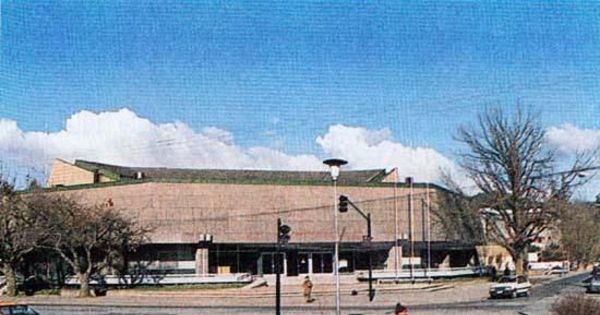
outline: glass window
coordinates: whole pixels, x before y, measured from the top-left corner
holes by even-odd
[[[11,307],[5,308],[1,308],[0,311],[1,311],[3,315],[9,315],[7,314],[16,315],[38,315],[40,314],[28,306],[26,305],[16,305]]]
[[[515,282],[516,280],[515,278],[511,277],[502,277],[499,281],[499,283],[508,283]]]

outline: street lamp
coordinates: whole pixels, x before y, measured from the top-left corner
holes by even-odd
[[[334,271],[336,283],[336,315],[340,315],[340,290],[339,267],[339,238],[338,225],[337,202],[337,180],[339,175],[340,167],[348,162],[342,159],[333,158],[322,161],[323,163],[329,166],[330,172],[331,177],[333,185],[333,196],[334,204],[333,208],[334,216],[334,222],[335,244],[334,252],[335,258],[334,265]]]

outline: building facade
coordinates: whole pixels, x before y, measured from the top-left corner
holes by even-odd
[[[366,241],[367,228],[365,219],[351,209],[346,213],[338,213],[340,237],[340,270],[346,272],[367,269],[369,253],[376,269],[395,270],[406,268],[411,264],[416,267],[461,267],[477,263],[475,248],[460,240],[448,239],[435,223],[431,215],[440,193],[447,193],[444,189],[433,184],[397,182],[395,171],[378,170],[342,171],[337,182],[337,196],[333,195],[332,182],[328,172],[265,171],[243,170],[206,170],[126,167],[79,160],[72,163],[56,159],[49,177],[47,190],[70,195],[86,203],[94,204],[105,203],[118,209],[141,224],[152,227],[149,244],[144,246],[144,259],[154,261],[153,268],[174,272],[203,274],[248,273],[259,275],[274,273],[277,258],[282,262],[284,275],[333,274],[334,231],[334,198],[344,195],[372,217],[372,242]],[[280,256],[276,255],[278,217],[291,228],[291,238]]]

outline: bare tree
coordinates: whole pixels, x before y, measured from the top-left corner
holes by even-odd
[[[474,244],[481,244],[485,242],[485,237],[478,206],[478,198],[469,196],[461,189],[459,185],[446,174],[444,181],[445,186],[451,191],[442,193],[438,195],[439,200],[436,207],[432,207],[433,220],[433,224],[440,227],[440,230],[444,231],[444,236],[449,240],[460,240],[465,243]]]
[[[143,283],[148,278],[157,276],[149,274],[148,267],[153,263],[152,256],[148,253],[140,253],[137,249],[129,249],[125,248],[120,252],[114,252],[111,258],[111,267],[119,278],[119,284],[127,288],[132,288]]]
[[[17,296],[16,273],[25,256],[29,253],[32,252],[43,238],[43,230],[39,229],[39,218],[37,214],[26,206],[21,197],[16,192],[13,184],[0,177],[0,262],[6,281],[6,294],[12,296]]]
[[[591,169],[592,154],[577,154],[570,168],[566,171],[556,172],[555,154],[547,148],[545,141],[545,132],[536,116],[518,109],[514,117],[506,117],[500,109],[490,110],[479,116],[477,128],[460,127],[457,139],[468,147],[461,155],[461,165],[482,193],[484,197],[480,206],[486,222],[487,236],[490,240],[506,248],[515,263],[517,273],[522,274],[524,270],[524,261],[528,246],[557,218],[561,208],[567,203],[575,188],[584,183],[587,179],[579,176],[581,172]]]
[[[79,297],[85,297],[90,296],[90,280],[92,275],[99,272],[108,267],[111,253],[118,251],[124,247],[132,248],[143,241],[147,230],[137,225],[134,221],[127,218],[114,208],[105,205],[91,206],[85,205],[65,196],[44,194],[37,198],[35,208],[45,214],[44,227],[51,232],[43,246],[58,253],[73,270],[79,281],[80,285]]]
[[[581,203],[577,203],[564,208],[560,221],[558,225],[561,233],[561,242],[563,251],[566,253],[570,260],[577,262],[580,267],[600,260],[600,231],[598,228],[598,222],[600,222],[600,210],[593,205]]]

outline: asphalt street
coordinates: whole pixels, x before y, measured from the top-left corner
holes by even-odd
[[[554,296],[562,292],[573,292],[584,291],[575,285],[586,278],[586,274],[572,276],[566,276],[561,279],[540,285],[532,288],[530,297],[514,299],[485,299],[477,301],[414,305],[409,307],[410,315],[457,314],[527,314],[535,315],[544,313],[552,302]],[[274,308],[270,306],[218,306],[186,307],[164,306],[159,307],[135,306],[122,306],[100,305],[95,306],[75,305],[42,305],[34,305],[37,310],[44,315],[96,314],[101,315],[139,315],[143,314],[154,315],[223,314],[267,314],[274,313]],[[361,306],[342,307],[342,314],[392,314],[393,305],[371,304],[359,305]],[[282,314],[333,314],[334,308],[329,305],[314,306],[311,307],[302,306],[288,307],[283,306]],[[452,295],[452,288],[447,292]]]

